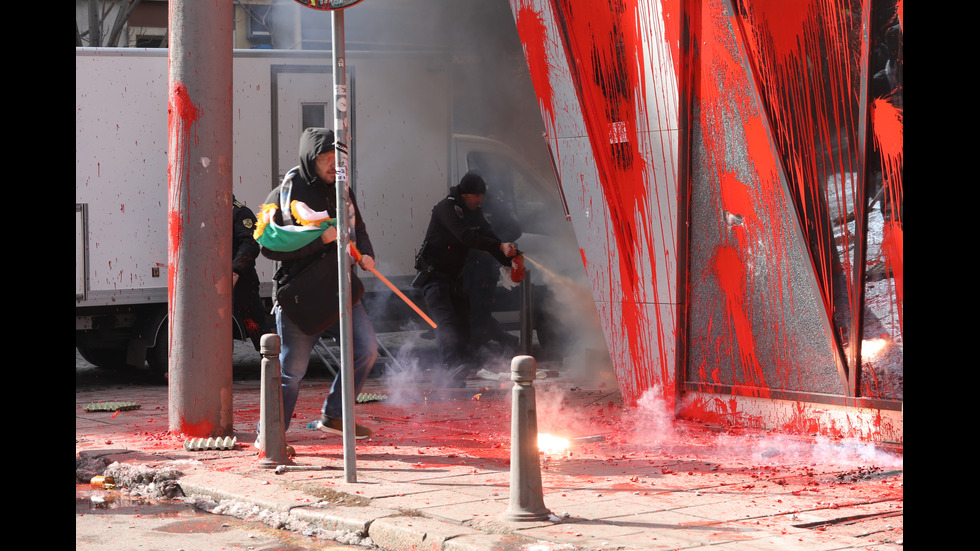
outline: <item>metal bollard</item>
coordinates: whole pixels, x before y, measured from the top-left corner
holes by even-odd
[[[512,521],[546,520],[551,512],[544,506],[537,440],[537,425],[533,381],[536,375],[536,361],[532,356],[523,355],[513,358],[511,366],[511,377],[515,384],[513,388],[510,475],[511,473],[509,507],[501,516],[501,520]]]
[[[260,352],[262,356],[261,367],[260,412],[260,431],[256,441],[260,459],[258,464],[259,468],[274,468],[279,465],[289,463],[286,450],[281,387],[281,370],[279,356],[281,345],[280,337],[275,333],[262,335],[260,343]]]

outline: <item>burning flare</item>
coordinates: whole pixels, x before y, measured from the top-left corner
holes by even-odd
[[[539,452],[547,454],[558,454],[567,452],[569,447],[570,441],[566,438],[544,433],[539,433],[537,441],[538,441],[538,448]]]
[[[885,338],[877,338],[875,339],[867,339],[862,342],[861,354],[864,359],[868,360],[872,360],[882,353],[889,343]]]

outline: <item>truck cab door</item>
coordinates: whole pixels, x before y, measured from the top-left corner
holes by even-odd
[[[455,140],[456,179],[451,185],[457,183],[460,177],[468,171],[477,171],[488,184],[487,194],[509,206],[517,217],[525,234],[553,234],[557,228],[564,226],[564,216],[556,185],[553,180],[542,176],[505,144],[494,140],[479,137],[457,136]]]

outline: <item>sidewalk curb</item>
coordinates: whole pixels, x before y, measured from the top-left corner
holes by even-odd
[[[293,520],[314,525],[318,530],[369,538],[372,544],[382,549],[405,549],[441,551],[489,551],[532,542],[526,538],[487,533],[473,528],[431,518],[418,511],[407,510],[402,511],[366,506],[339,506],[316,501],[307,493],[286,488],[279,484],[267,484],[257,487],[242,480],[244,476],[210,471],[187,473],[177,481],[186,496],[210,498],[216,502],[233,501],[274,514],[284,514]]]

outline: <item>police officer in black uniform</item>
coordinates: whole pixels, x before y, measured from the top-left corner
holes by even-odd
[[[435,332],[441,359],[448,372],[449,386],[465,387],[465,379],[471,369],[467,352],[470,336],[469,302],[461,277],[470,249],[486,251],[502,265],[511,266],[511,259],[519,253],[515,243],[504,242],[495,235],[481,208],[487,185],[480,175],[470,171],[461,178],[459,185],[451,187],[449,195],[434,206],[425,238],[417,258],[416,267],[418,274],[413,285],[421,290],[430,314],[437,325]]]
[[[463,273],[464,286],[470,302],[471,345],[474,351],[486,346],[491,341],[496,341],[508,352],[516,351],[519,344],[519,338],[505,331],[492,315],[500,275],[499,264],[489,253],[476,249],[470,249]],[[522,235],[521,226],[513,210],[500,195],[498,185],[493,185],[486,193],[481,208],[497,236],[503,241],[514,242]]]
[[[259,280],[255,267],[255,262],[259,252],[259,246],[253,236],[256,219],[253,212],[233,196],[233,259],[232,263],[233,273],[233,309],[235,318],[243,325],[243,329],[252,342],[256,350],[260,350],[260,339],[263,334],[271,332],[266,321],[266,314],[259,295]]]

